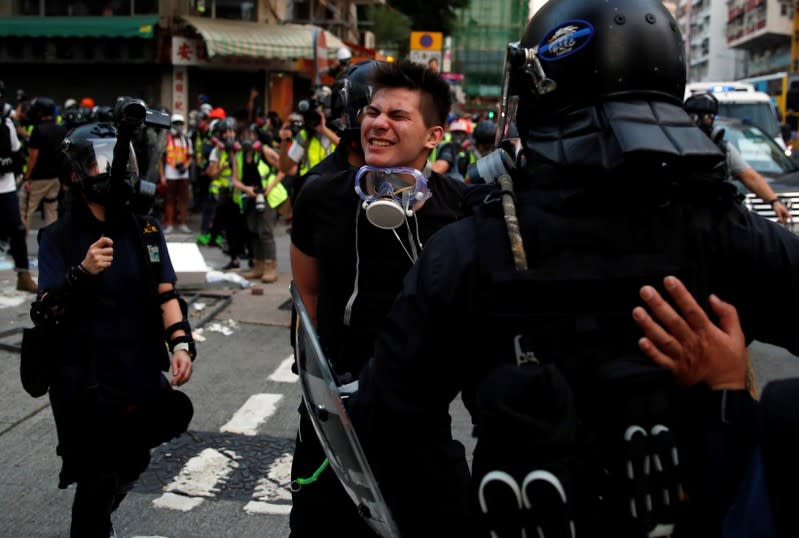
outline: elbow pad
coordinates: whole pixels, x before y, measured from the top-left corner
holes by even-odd
[[[174,347],[180,343],[187,343],[189,348],[188,352],[193,362],[197,355],[195,342],[193,340],[192,332],[190,324],[188,320],[188,303],[183,299],[174,288],[166,292],[159,294],[161,304],[174,299],[178,300],[183,318],[182,321],[173,324],[165,329],[165,338],[167,342],[170,353],[174,352]],[[173,338],[173,334],[178,330],[183,330],[185,334]]]

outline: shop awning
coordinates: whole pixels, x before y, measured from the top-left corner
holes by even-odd
[[[344,45],[342,41],[330,33],[312,25],[282,24],[272,24],[188,16],[181,17],[197,30],[205,42],[209,57],[220,56],[233,56],[254,58],[287,60],[302,59],[313,59],[313,41],[314,29],[324,32],[328,58],[333,59],[337,50]]]
[[[154,29],[159,20],[159,16],[119,16],[107,17],[97,16],[93,17],[23,16],[15,17],[0,17],[0,37],[67,37],[90,38],[110,37],[125,38],[152,38]]]

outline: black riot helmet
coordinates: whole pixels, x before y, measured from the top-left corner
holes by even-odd
[[[500,124],[512,120],[513,106],[517,102],[516,120],[523,137],[531,125],[551,125],[573,110],[614,100],[647,100],[682,105],[686,76],[683,39],[676,22],[660,0],[550,0],[529,22],[520,42],[508,45]],[[505,135],[504,125],[500,125],[500,138]]]
[[[42,118],[55,116],[56,103],[51,98],[45,97],[34,97],[31,102],[28,113],[28,120],[33,124],[38,123]]]
[[[89,200],[105,205],[115,201],[112,197],[124,195],[130,197],[137,192],[138,170],[135,155],[131,146],[125,177],[120,179],[120,184],[115,191],[112,181],[111,173],[117,139],[117,130],[112,123],[100,122],[102,123],[91,123],[74,128],[67,134],[62,143],[62,148],[76,180],[71,185],[84,193]],[[117,200],[124,203],[128,200]]]
[[[362,62],[349,66],[332,87],[331,104],[331,116],[336,119],[341,118],[342,122],[339,131],[341,137],[352,143],[360,144],[360,113],[369,103],[372,96],[371,77],[379,62],[372,60]]]
[[[684,101],[684,108],[691,118],[693,123],[709,135],[712,135],[715,118],[718,113],[719,104],[717,98],[709,92],[693,94]]]
[[[495,142],[497,126],[494,122],[485,120],[478,123],[472,134],[475,144],[483,145],[492,144]]]
[[[684,103],[684,108],[689,115],[694,115],[699,116],[708,115],[717,116],[719,105],[718,100],[713,94],[709,92],[704,93],[696,93],[687,98]]]

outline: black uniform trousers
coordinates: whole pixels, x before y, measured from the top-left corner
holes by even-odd
[[[293,504],[290,516],[290,538],[299,538],[340,535],[350,537],[374,538],[378,536],[359,515],[356,507],[342,486],[332,468],[328,466],[313,483],[302,486],[291,494]],[[300,422],[291,470],[292,482],[298,478],[309,478],[325,461],[326,456],[303,404],[300,410]]]

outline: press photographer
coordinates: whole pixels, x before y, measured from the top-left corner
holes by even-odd
[[[330,89],[326,87],[321,87],[315,91],[310,99],[300,101],[297,107],[303,119],[303,125],[296,133],[291,130],[291,122],[286,122],[280,130],[280,170],[288,176],[301,176],[332,152],[340,141],[338,136],[327,124],[325,109],[329,109]]]
[[[24,331],[22,359],[23,386],[33,397],[49,393],[58,436],[57,454],[62,458],[59,489],[77,483],[72,510],[71,537],[105,537],[114,535],[110,517],[150,461],[150,449],[186,431],[194,412],[188,396],[171,388],[190,381],[195,350],[186,310],[175,289],[176,278],[158,221],[147,215],[155,186],[141,181],[129,139],[143,125],[169,127],[169,116],[147,109],[141,100],[119,97],[113,111],[114,123],[90,123],[69,131],[61,147],[70,165],[71,206],[62,217],[39,232],[39,292],[30,312],[36,328]],[[163,374],[171,369],[171,381]]]

